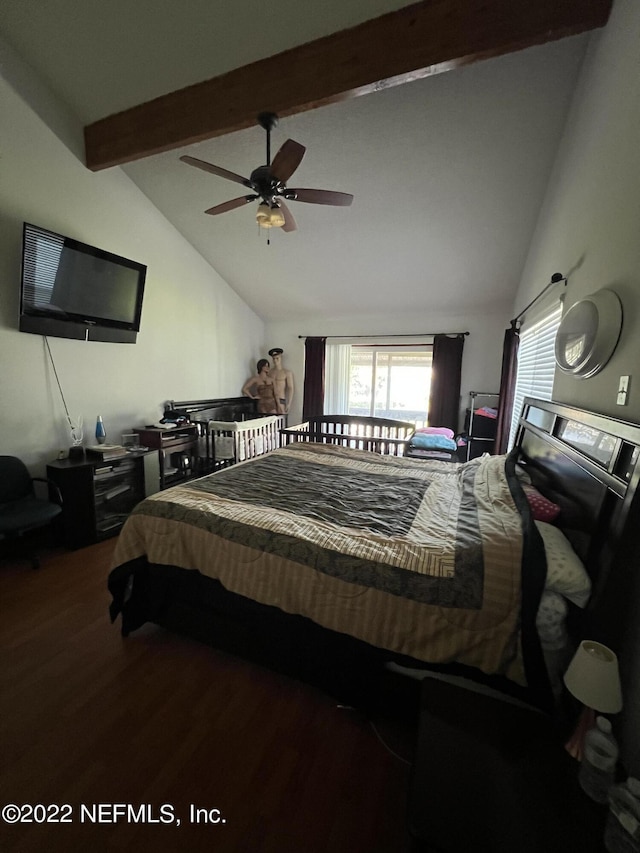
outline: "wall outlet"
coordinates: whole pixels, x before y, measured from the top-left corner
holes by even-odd
[[[627,401],[627,391],[619,391],[617,395],[617,405],[626,405]]]
[[[621,392],[627,392],[629,389],[629,383],[630,375],[625,375],[621,376],[620,375],[618,391]]]

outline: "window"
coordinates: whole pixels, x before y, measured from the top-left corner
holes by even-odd
[[[413,344],[409,347],[397,345],[364,346],[348,345],[327,345],[327,351],[325,412],[332,414],[344,413],[354,415],[382,417],[415,422],[417,426],[425,425],[427,420],[431,378],[432,346]]]
[[[521,328],[518,355],[518,364],[509,442],[509,447],[513,447],[524,398],[529,396],[544,400],[551,400],[555,373],[555,354],[554,350],[555,340],[562,316],[562,302],[557,302],[547,308],[542,316],[538,316]]]

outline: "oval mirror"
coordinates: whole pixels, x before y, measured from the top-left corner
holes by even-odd
[[[555,360],[561,370],[581,378],[588,378],[599,372],[609,360],[617,346],[622,326],[622,306],[616,293],[607,289],[603,289],[574,304],[563,317],[555,340]]]

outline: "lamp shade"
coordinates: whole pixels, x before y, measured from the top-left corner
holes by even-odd
[[[617,656],[611,649],[595,641],[586,640],[581,642],[564,676],[564,683],[571,694],[587,707],[602,713],[618,713],[623,706]]]

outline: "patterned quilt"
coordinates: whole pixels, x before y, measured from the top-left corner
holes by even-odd
[[[156,494],[139,504],[125,524],[115,550],[114,571],[143,556],[149,563],[176,566],[218,579],[227,590],[294,614],[300,614],[331,630],[348,634],[376,646],[429,663],[462,663],[526,686],[531,666],[539,665],[534,619],[545,578],[544,555],[513,474],[511,457],[491,456],[460,464],[411,460],[329,445],[301,443],[286,446],[256,459]],[[112,616],[127,605],[125,601],[115,601]]]

